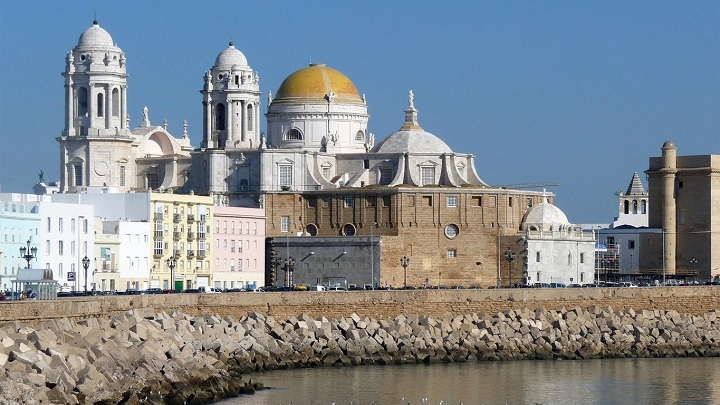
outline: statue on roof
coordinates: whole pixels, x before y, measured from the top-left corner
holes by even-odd
[[[409,92],[409,106],[410,108],[414,108],[414,94],[412,89],[410,89]]]

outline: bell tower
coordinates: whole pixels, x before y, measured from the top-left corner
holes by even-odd
[[[80,35],[77,45],[67,53],[65,71],[61,74],[64,78],[65,92],[64,128],[58,140],[61,148],[60,170],[61,176],[60,192],[82,192],[87,186],[117,186],[126,192],[125,177],[131,178],[133,172],[123,162],[131,161],[133,136],[128,128],[126,58],[122,50],[115,45],[109,33],[101,27],[96,20],[92,25]]]

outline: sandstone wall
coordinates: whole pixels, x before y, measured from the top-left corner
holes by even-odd
[[[492,313],[525,308],[532,310],[536,309],[557,310],[562,308],[599,306],[622,310],[674,310],[680,313],[698,315],[720,308],[720,287],[712,286],[693,287],[611,288],[561,289],[440,290],[377,291],[355,292],[303,292],[146,295],[66,298],[50,301],[0,301],[0,322],[18,320],[27,321],[112,315],[139,308],[152,308],[156,311],[170,313],[177,311],[193,315],[210,314],[240,317],[252,312],[270,315],[279,320],[285,320],[303,313],[315,317],[330,317],[356,315],[381,319],[393,319],[399,315],[420,314],[438,318],[476,312]]]

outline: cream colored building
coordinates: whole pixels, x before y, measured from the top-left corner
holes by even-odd
[[[213,285],[211,248],[212,234],[211,220],[213,215],[212,196],[185,195],[168,193],[150,193],[151,214],[151,226],[152,238],[150,247],[152,260],[152,266],[150,270],[150,285],[159,285],[159,288],[181,290]],[[168,262],[173,259],[173,263]]]

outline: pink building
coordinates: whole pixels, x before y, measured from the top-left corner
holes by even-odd
[[[214,287],[223,289],[230,288],[243,288],[249,286],[264,286],[265,282],[265,214],[264,209],[221,206],[215,206],[213,222],[214,229],[213,256],[214,263],[212,263]]]

